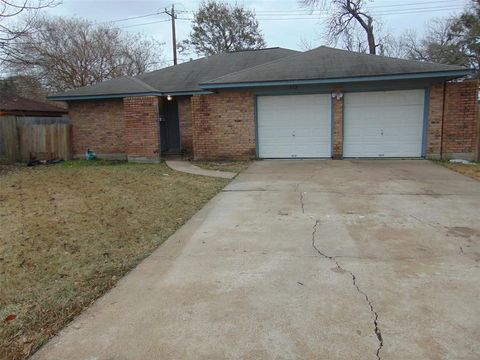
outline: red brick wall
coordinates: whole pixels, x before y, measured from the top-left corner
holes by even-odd
[[[341,159],[343,155],[343,116],[344,118],[343,106],[344,102],[343,97],[340,99],[332,98],[334,115],[333,120],[334,121],[333,126],[333,152],[332,157],[335,159]]]
[[[428,133],[427,156],[431,158],[440,159],[442,125],[443,103],[444,89],[445,83],[434,84],[434,85],[430,87],[429,108],[428,121]]]
[[[254,95],[248,92],[234,91],[225,91],[217,94],[205,95],[196,95],[191,98],[193,133],[193,141],[194,155],[195,159],[215,159],[246,158],[255,155],[255,124]]]
[[[100,158],[126,158],[125,128],[122,99],[110,99],[108,100],[72,101],[68,103],[69,115],[70,121],[72,125],[72,148],[74,156],[78,156],[83,157],[86,150],[89,148],[95,151]]]
[[[128,161],[149,162],[158,162],[160,154],[160,136],[158,118],[159,120],[159,102],[158,97],[152,96],[147,96],[143,97],[127,97],[123,99],[126,134],[125,138],[126,142]]]
[[[443,151],[447,158],[457,157],[457,154],[472,154],[472,159],[476,148],[477,132],[477,97],[478,81],[469,81],[458,83],[447,83],[446,91],[445,118],[443,140]]]
[[[439,158],[442,156],[446,159],[459,157],[472,160],[475,156],[477,137],[477,99],[478,81],[465,81],[463,82],[456,82],[446,83],[445,96],[445,105],[443,102],[444,96],[444,84],[436,84],[431,87],[430,94],[430,99],[428,139],[428,157],[433,158]],[[444,108],[445,110],[443,121],[443,137],[442,134],[442,113]]]
[[[193,153],[193,135],[192,120],[192,116],[191,97],[178,97],[177,100],[178,106],[179,122],[180,132],[181,148],[183,152],[188,153]]]

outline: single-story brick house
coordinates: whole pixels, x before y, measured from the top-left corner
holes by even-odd
[[[474,71],[462,67],[420,62],[351,52],[322,46],[305,52],[274,48],[218,54],[133,77],[124,77],[54,95],[50,99],[67,101],[72,127],[74,154],[81,156],[88,147],[95,150],[100,157],[127,159],[131,161],[159,161],[161,154],[185,152],[197,159],[268,158],[443,158],[462,158],[470,160],[475,157],[477,140],[477,81],[464,79]]]

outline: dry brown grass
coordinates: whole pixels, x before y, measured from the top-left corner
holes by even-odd
[[[480,180],[480,163],[468,164],[462,164],[446,162],[441,162],[441,164],[452,170],[457,172],[475,179]]]
[[[226,184],[226,180],[184,174],[172,171],[164,165],[146,165],[95,163],[94,167],[81,162],[72,162],[59,165],[20,169],[0,176],[0,358],[11,360],[26,358],[82,310],[115,284],[117,280],[147,256],[198,210]],[[16,319],[4,321],[12,313]]]
[[[238,173],[246,169],[252,162],[250,161],[196,161],[191,163],[202,168],[210,170],[216,170],[230,172]]]
[[[0,176],[4,175],[12,171],[14,171],[19,169],[23,167],[25,167],[25,165],[21,164],[8,164],[0,162]]]

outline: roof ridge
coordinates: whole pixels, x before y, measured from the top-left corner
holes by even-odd
[[[285,59],[290,59],[294,57],[299,56],[305,53],[306,52],[298,52],[298,53],[279,58],[279,59],[274,60],[270,61],[240,70],[226,74],[216,78],[210,79],[210,80],[199,83],[199,85],[217,81],[222,78],[228,76],[235,75],[245,71],[255,69],[262,66],[269,64],[275,63]],[[294,51],[296,50],[292,50],[290,51]]]
[[[151,91],[159,91],[159,90],[149,85],[143,81],[135,77],[129,76],[125,76],[131,80],[135,81],[135,82],[144,87],[148,90]]]
[[[356,55],[367,57],[371,57],[397,60],[405,62],[414,63],[419,63],[437,66],[439,65],[442,66],[461,67],[466,69],[468,68],[460,65],[456,65],[439,63],[428,61],[424,61],[412,59],[407,59],[396,57],[379,54],[372,54],[360,52],[352,51],[322,45],[318,47],[307,51],[305,53],[323,48],[327,49],[341,52],[352,53]]]
[[[217,53],[200,57],[201,58],[193,59],[180,63],[176,65],[171,65],[166,67],[151,71],[140,74],[135,77],[136,78],[140,76],[144,76],[149,74],[161,72],[171,68],[176,67],[182,66],[187,64],[191,64],[193,62],[203,61],[213,57],[217,57],[220,56],[233,54],[238,53],[252,51],[258,51],[278,49],[292,51],[297,51],[295,50],[294,50],[277,46],[278,47],[272,47],[260,49],[250,49],[235,51]]]
[[[256,49],[245,49],[237,50],[227,51],[223,53],[234,53],[239,52],[256,51],[261,51],[265,50],[280,49],[290,50],[292,49],[284,48],[283,48],[279,46],[276,46],[272,47],[268,47]]]
[[[203,57],[187,61],[174,65],[167,66],[162,68],[146,72],[139,74],[131,78],[135,78],[135,79],[141,76],[145,76],[146,75],[160,72],[165,71],[172,68],[182,66],[186,64],[190,64],[193,62],[204,60],[208,57],[207,56],[203,56]],[[213,54],[216,55],[221,55],[219,54]],[[138,79],[141,81],[143,80]],[[225,53],[220,53],[223,54]]]

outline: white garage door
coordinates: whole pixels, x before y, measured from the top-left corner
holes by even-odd
[[[403,90],[401,91],[367,92],[359,93],[346,93],[344,101],[344,132],[343,157],[420,157],[422,153],[423,120],[424,108],[424,90]]]
[[[257,101],[257,117],[259,158],[304,158],[331,157],[331,109],[330,96],[323,94],[314,95],[258,96]]]

